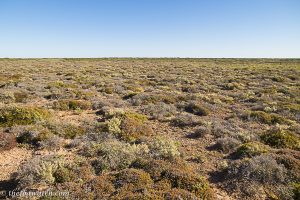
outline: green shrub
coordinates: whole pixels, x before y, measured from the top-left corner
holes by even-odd
[[[134,142],[145,136],[148,136],[153,134],[151,127],[146,124],[147,120],[147,116],[140,114],[132,112],[119,112],[108,115],[112,117],[111,119],[107,120],[106,124],[108,132],[109,132],[128,142]]]
[[[262,154],[262,153],[266,153],[270,150],[269,149],[266,145],[264,145],[259,142],[249,142],[240,146],[236,151],[237,155],[240,156],[246,156],[251,157]]]
[[[290,123],[290,121],[281,116],[277,114],[271,113],[271,114],[261,111],[252,111],[243,116],[244,119],[252,119],[258,121],[262,123],[271,125],[274,124],[286,124]]]
[[[174,159],[180,156],[180,152],[178,150],[178,144],[174,141],[168,138],[164,137],[160,137],[158,136],[151,140],[148,144],[150,151],[149,153],[155,158]]]
[[[53,109],[62,110],[85,110],[92,109],[92,104],[90,102],[82,100],[58,100],[53,103]]]
[[[271,80],[275,82],[283,82],[284,80],[284,78],[279,76],[274,76],[276,77],[272,77]]]
[[[145,124],[143,119],[138,119],[129,117],[125,117],[122,121],[120,126],[121,132],[119,135],[119,137],[129,142],[133,142],[138,140],[145,136],[149,136],[153,134],[153,130],[152,129],[149,125]]]
[[[53,177],[55,178],[55,182],[57,183],[61,183],[68,182],[75,178],[76,176],[76,175],[73,171],[66,167],[62,165],[59,165],[55,171],[54,170]]]
[[[4,86],[11,83],[13,84],[17,83],[22,79],[22,75],[20,74],[11,74],[13,75],[7,74],[0,74],[0,86]]]
[[[295,200],[299,200],[300,198],[300,183],[298,182],[299,183],[294,183],[293,186],[293,197]]]
[[[48,128],[53,134],[57,135],[66,139],[73,139],[77,136],[79,136],[84,135],[86,131],[84,127],[80,125],[70,124],[72,123],[66,123],[55,121],[50,121],[44,124],[44,126]]]
[[[288,105],[284,105],[283,108],[284,110],[288,110],[293,113],[298,114],[300,114],[300,104],[286,104]]]
[[[288,148],[298,150],[300,149],[300,141],[299,136],[289,131],[285,130],[275,129],[273,129],[265,133],[261,136],[261,140],[266,144],[276,148]]]
[[[41,108],[33,107],[14,107],[10,106],[8,107],[1,107],[0,110],[0,126],[6,126],[23,125],[27,125],[35,123],[49,118],[50,117],[50,113],[46,110]]]
[[[106,124],[107,124],[107,128],[108,132],[114,134],[114,135],[118,135],[122,133],[120,132],[122,132],[120,127],[122,122],[119,118],[115,117],[112,117],[114,118],[108,120]]]

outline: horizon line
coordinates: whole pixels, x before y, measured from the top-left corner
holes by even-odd
[[[300,57],[154,57],[139,57],[141,56],[133,57],[125,57],[111,56],[113,57],[107,56],[109,57],[0,57],[0,59],[300,59]]]

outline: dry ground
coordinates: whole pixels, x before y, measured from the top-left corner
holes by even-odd
[[[53,191],[70,191],[68,199],[248,199],[299,199],[300,179],[300,144],[299,140],[300,128],[300,60],[291,59],[130,59],[0,59],[0,66],[0,172],[0,189],[5,190],[11,189],[32,191],[49,189]]]

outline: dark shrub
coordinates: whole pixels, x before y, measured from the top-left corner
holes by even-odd
[[[185,108],[185,111],[191,113],[192,113],[199,116],[207,116],[209,114],[209,110],[205,107],[201,105],[200,104],[195,102],[193,102],[189,103]]]
[[[0,152],[3,151],[13,149],[15,146],[16,148],[16,140],[15,136],[11,135],[12,134],[0,132]]]

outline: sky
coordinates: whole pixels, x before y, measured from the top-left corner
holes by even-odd
[[[38,58],[57,57],[188,57],[211,58],[300,58],[300,0],[295,0],[0,0],[0,57]]]

